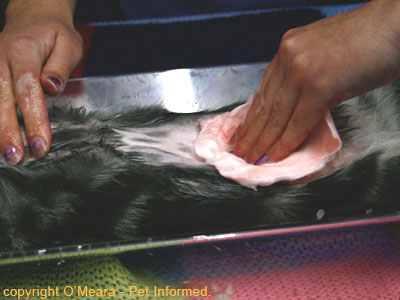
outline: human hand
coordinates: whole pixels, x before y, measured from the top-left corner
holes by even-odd
[[[72,18],[75,0],[37,0],[33,1],[17,0],[11,0],[6,12],[6,24],[4,29],[0,34],[0,151],[9,163],[18,164],[24,158],[24,145],[17,117],[17,105],[21,112],[24,122],[26,137],[33,156],[39,158],[45,155],[51,147],[51,133],[43,88],[48,93],[54,95],[62,92],[70,74],[81,59],[82,53],[82,40],[79,34],[74,30]]]
[[[268,162],[276,162],[286,157],[300,145],[327,110],[346,100],[378,87],[395,79],[400,75],[400,2],[396,0],[375,0],[357,9],[322,20],[303,27],[290,30],[282,38],[278,52],[265,71],[251,108],[244,123],[237,130],[235,154],[240,157],[245,157],[248,163],[253,163],[268,152]]]

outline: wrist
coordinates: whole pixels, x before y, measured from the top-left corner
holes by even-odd
[[[55,17],[70,25],[73,25],[73,16],[76,0],[10,0],[5,15],[6,19],[6,23],[12,22],[13,20],[22,18],[26,19],[30,17]]]

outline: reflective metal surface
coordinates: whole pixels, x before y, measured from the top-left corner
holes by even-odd
[[[48,105],[80,107],[85,106],[89,111],[96,110],[105,110],[115,113],[124,111],[127,107],[160,104],[172,112],[187,113],[216,109],[240,101],[244,101],[248,95],[254,93],[268,63],[256,63],[252,64],[196,69],[182,69],[163,72],[109,77],[87,78],[70,81],[64,94],[60,96],[48,98]]]
[[[233,233],[218,233],[206,235],[188,236],[170,236],[124,241],[112,241],[101,243],[80,245],[66,246],[55,248],[32,250],[8,253],[0,253],[0,266],[11,264],[54,259],[63,259],[86,256],[90,256],[115,255],[131,251],[146,250],[155,248],[176,246],[181,247],[188,245],[204,243],[216,243],[231,240],[243,240],[261,237],[292,234],[306,232],[337,229],[341,228],[390,223],[400,224],[400,212],[372,217],[365,216],[359,217],[347,218],[330,222],[321,222],[288,224],[268,227],[252,228],[246,230]]]

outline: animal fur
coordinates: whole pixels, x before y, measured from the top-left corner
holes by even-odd
[[[316,220],[324,211],[324,218],[330,218],[390,212],[400,209],[400,96],[394,83],[352,100],[331,111],[344,144],[342,152],[343,157],[351,158],[347,165],[329,176],[305,185],[292,185],[278,184],[268,187],[259,187],[257,191],[243,187],[232,181],[222,177],[211,167],[199,161],[193,152],[193,142],[199,130],[199,121],[216,113],[177,114],[165,111],[159,107],[136,109],[120,115],[109,115],[102,113],[86,113],[83,108],[67,111],[54,107],[49,110],[53,132],[53,146],[48,156],[39,161],[28,159],[20,166],[14,167],[0,161],[0,250],[5,251],[81,243],[149,237],[176,234],[194,234],[206,232],[227,231],[254,226]]]

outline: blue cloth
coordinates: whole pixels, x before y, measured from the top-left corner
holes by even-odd
[[[96,25],[90,48],[85,61],[86,76],[136,73],[167,70],[181,68],[188,68],[249,63],[270,60],[277,51],[281,37],[287,30],[313,22],[324,17],[318,9],[292,9],[290,10],[260,12],[255,14],[239,14],[232,16],[222,16],[215,18],[208,15],[204,18],[187,20],[174,18],[168,22],[158,22],[166,19],[142,23],[135,21],[101,23]]]
[[[232,11],[222,11],[211,13],[211,9],[203,13],[184,15],[184,10],[180,10],[180,15],[171,15],[161,18],[154,14],[142,18],[108,22],[102,22],[92,23],[96,28],[91,44],[91,48],[85,61],[85,75],[90,76],[126,74],[159,71],[182,68],[204,67],[248,63],[271,60],[278,48],[281,37],[289,29],[305,25],[331,15],[354,8],[361,4],[336,6],[319,6],[277,7]],[[144,5],[144,1],[130,1],[131,4]],[[172,6],[175,1],[165,1],[164,6]],[[153,10],[161,14],[159,6]],[[195,1],[182,0],[178,2],[186,3]],[[159,0],[145,0],[154,3]],[[226,0],[207,1],[205,2],[217,2]],[[262,0],[254,0],[255,3]]]
[[[189,16],[201,14],[208,14],[240,11],[265,9],[275,7],[298,7],[307,5],[307,0],[144,0],[140,1],[124,0],[120,0],[121,7],[127,20],[133,20],[149,18],[160,18],[184,16]]]

